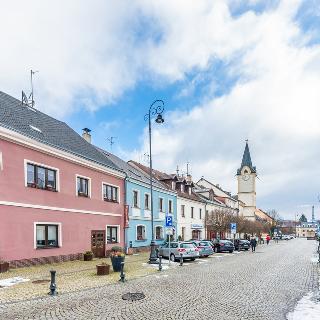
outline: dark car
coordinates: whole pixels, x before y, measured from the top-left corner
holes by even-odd
[[[203,240],[199,241],[192,241],[199,250],[200,257],[208,257],[208,256],[213,254],[214,252],[212,244],[210,241]]]
[[[248,240],[242,239],[236,239],[235,242],[234,247],[235,245],[235,250],[239,250],[237,251],[243,250],[248,251],[250,248],[250,242]]]
[[[216,239],[211,243],[213,243],[215,252],[228,252],[232,253],[234,250],[235,249],[233,243],[229,240],[220,240]]]

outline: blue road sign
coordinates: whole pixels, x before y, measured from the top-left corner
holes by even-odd
[[[236,233],[236,229],[237,225],[236,223],[232,223],[230,224],[231,234],[235,234]]]
[[[173,220],[172,222],[172,216],[166,216],[166,227],[171,227],[172,225]]]

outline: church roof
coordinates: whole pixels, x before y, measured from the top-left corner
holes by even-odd
[[[252,165],[252,162],[249,148],[248,143],[246,140],[246,144],[242,159],[241,166],[237,171],[238,176],[241,172],[241,169],[245,166],[249,167],[252,172],[256,173],[256,167]]]

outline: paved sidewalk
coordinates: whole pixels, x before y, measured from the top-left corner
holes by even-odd
[[[119,273],[114,273],[110,265],[110,274],[105,276],[96,276],[96,265],[100,263],[105,262],[111,265],[110,257],[103,259],[95,259],[92,261],[74,261],[59,263],[34,266],[35,267],[12,269],[8,272],[0,274],[0,281],[4,279],[16,277],[21,277],[30,281],[12,286],[7,288],[0,288],[0,303],[37,298],[46,296],[49,291],[50,277],[50,270],[57,270],[57,285],[60,293],[65,293],[77,291],[84,289],[99,287],[118,282],[119,278]],[[148,253],[142,253],[138,255],[126,256],[125,263],[125,272],[128,279],[132,279],[143,276],[155,273],[157,270],[143,266],[148,259]],[[34,281],[39,282],[34,284]]]
[[[18,303],[0,305],[0,319],[134,319],[204,319],[235,320],[239,319],[248,320],[279,320],[286,319],[286,314],[293,309],[299,299],[307,293],[317,288],[318,276],[317,272],[318,266],[311,258],[315,248],[314,242],[303,239],[297,239],[286,242],[281,242],[267,246],[258,246],[256,253],[246,252],[231,254],[224,254],[172,269],[172,270],[129,281],[124,284],[115,284],[100,288],[64,294],[54,298],[51,297]],[[134,302],[129,302],[121,299],[121,295],[128,292],[143,292],[147,298]]]

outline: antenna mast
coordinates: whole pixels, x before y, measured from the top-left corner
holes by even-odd
[[[24,91],[22,91],[22,98],[21,103],[27,105],[29,107],[34,108],[35,103],[34,98],[34,92],[33,79],[33,75],[40,71],[35,71],[31,70],[30,73],[30,74],[31,92],[28,98]]]
[[[116,137],[110,136],[112,137],[106,139],[109,141],[110,145],[110,150],[112,151],[113,144],[115,143],[114,139],[118,138]]]

